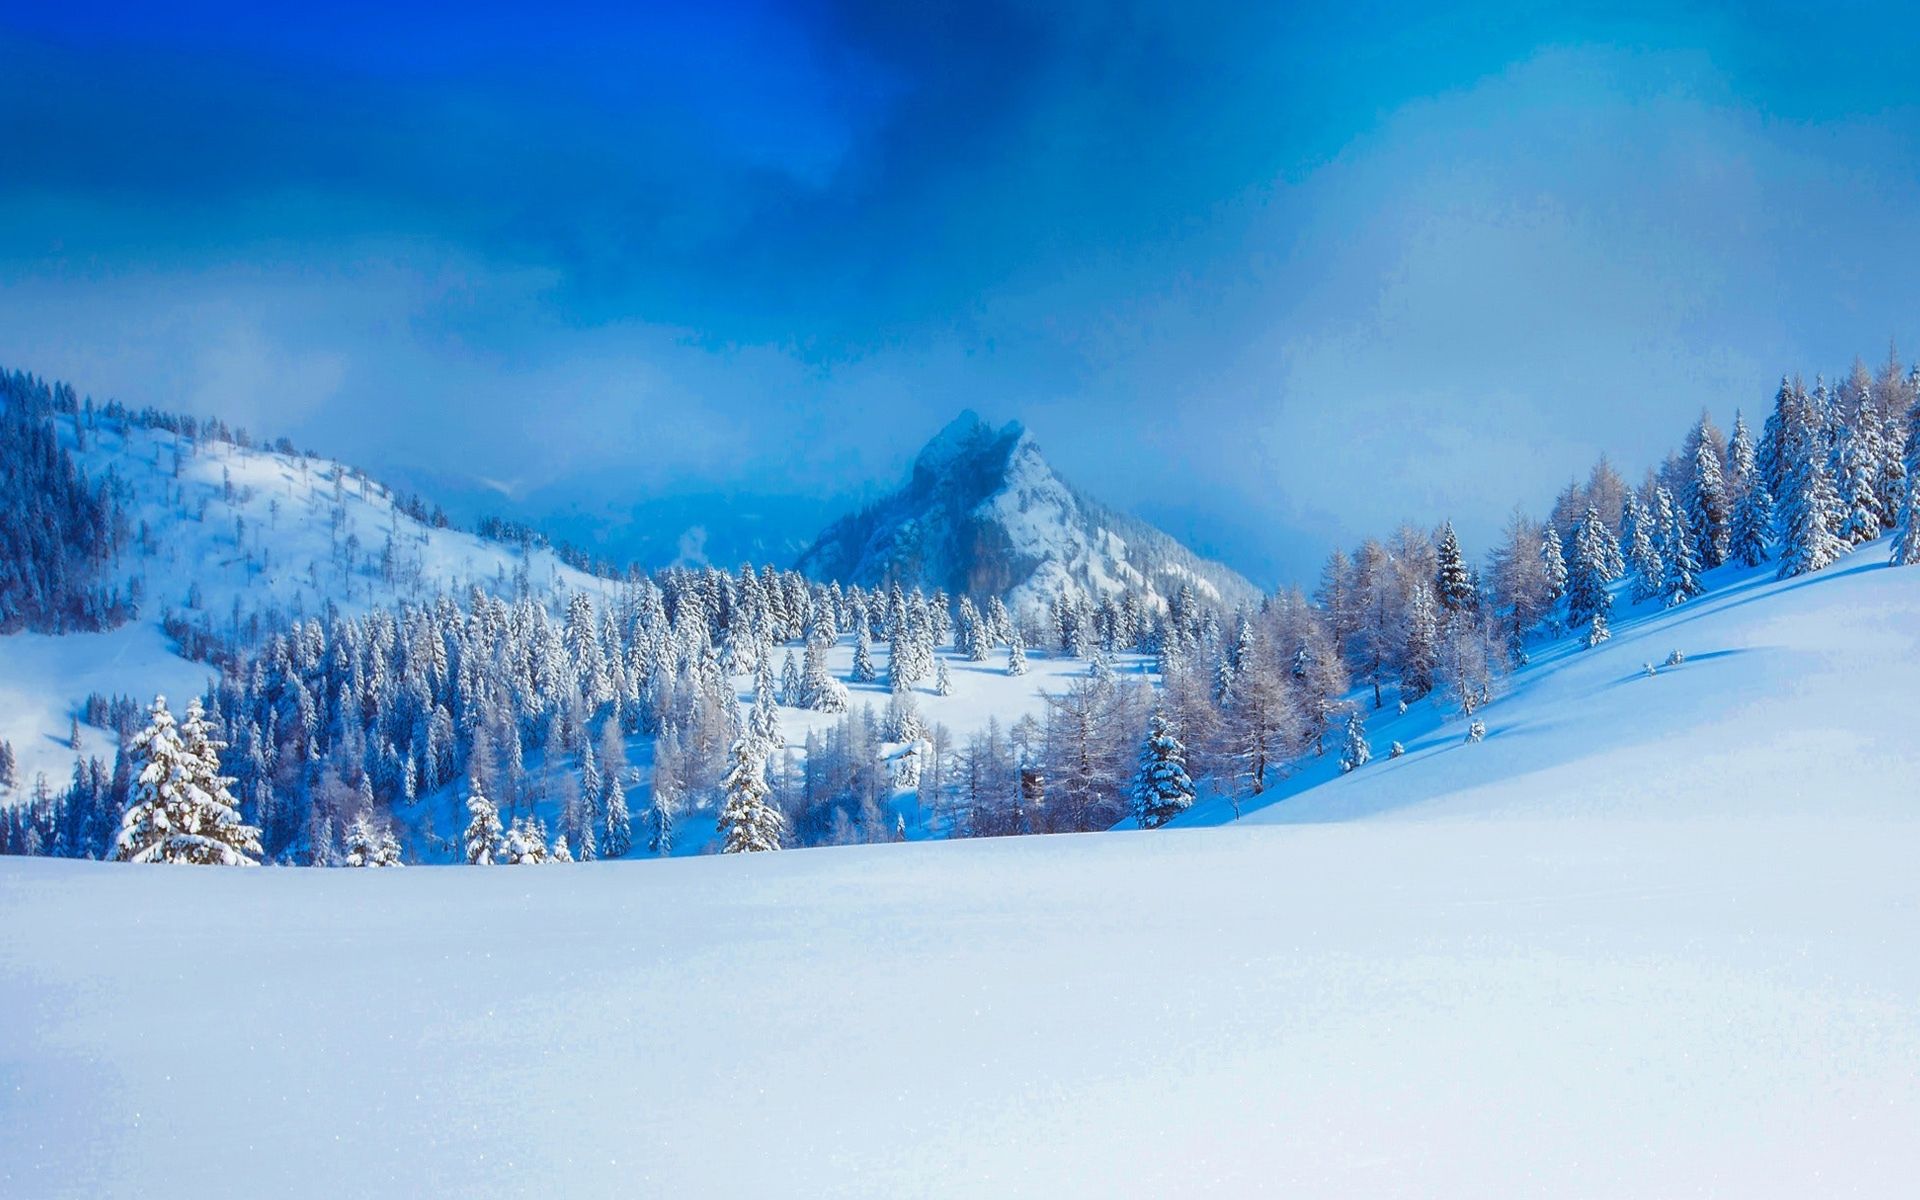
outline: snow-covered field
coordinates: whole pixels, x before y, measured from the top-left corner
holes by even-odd
[[[1911,1195],[1920,1168],[1920,752],[1911,699],[1920,692],[1920,573],[1888,569],[1875,546],[1811,580],[1736,579],[1675,613],[1623,619],[1599,651],[1549,651],[1489,710],[1483,745],[1420,708],[1376,730],[1376,762],[1223,827],[514,870],[186,870],[20,859],[0,864],[0,1113],[0,1195],[1722,1196]],[[1649,678],[1640,665],[1678,647],[1688,662]],[[1410,753],[1387,762],[1385,738],[1402,737]]]

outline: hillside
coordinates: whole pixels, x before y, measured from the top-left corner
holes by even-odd
[[[1617,610],[1612,639],[1591,650],[1574,637],[1543,645],[1504,685],[1506,694],[1480,713],[1487,731],[1484,743],[1465,744],[1466,719],[1422,703],[1397,716],[1391,706],[1370,716],[1372,763],[1342,776],[1332,755],[1305,763],[1290,780],[1241,806],[1247,822],[1292,823],[1577,815],[1630,820],[1680,813],[1730,820],[1782,812],[1812,814],[1830,799],[1846,815],[1920,816],[1920,744],[1905,697],[1920,687],[1920,570],[1888,567],[1886,538],[1863,545],[1819,575],[1777,580],[1771,567],[1714,570],[1708,593],[1673,610],[1651,601]],[[1234,819],[1230,801],[1217,797],[1197,805],[1178,823],[1210,826]],[[1404,757],[1388,760],[1388,748],[1397,739],[1407,748]],[[1685,662],[1664,665],[1676,650]]]
[[[107,572],[114,581],[134,580],[141,596],[139,618],[105,633],[0,635],[0,736],[15,746],[23,788],[41,771],[55,788],[65,786],[75,755],[68,743],[71,719],[88,693],[127,694],[142,704],[161,691],[181,702],[204,691],[213,668],[181,655],[177,639],[163,627],[169,618],[224,639],[326,612],[358,613],[475,586],[509,595],[524,591],[547,595],[609,586],[560,562],[552,551],[511,546],[422,523],[399,509],[390,493],[337,462],[212,440],[190,440],[159,429],[101,419],[78,441],[70,418],[53,423],[61,442],[90,477],[115,479],[132,533],[129,545]],[[113,759],[114,743],[108,731],[82,725],[82,753]]]
[[[1018,421],[995,430],[971,410],[956,418],[920,451],[901,490],[828,527],[798,561],[809,577],[872,586],[898,583],[977,597],[1000,595],[1017,611],[1042,608],[1063,590],[1095,597],[1134,587],[1168,598],[1187,585],[1208,600],[1233,605],[1257,600],[1259,590],[1228,567],[1199,558],[1166,534],[1096,502],[1060,478]]]
[[[192,1195],[246,1185],[271,1194],[1038,1195],[1902,1195],[1920,1165],[1920,953],[1917,949],[1920,744],[1910,733],[1920,587],[1874,543],[1823,573],[1787,582],[1729,571],[1708,596],[1671,611],[1625,613],[1599,650],[1547,647],[1488,710],[1483,744],[1421,707],[1401,719],[1408,755],[1284,798],[1226,828],[827,850],[691,862],[590,864],[563,870],[196,871],[0,858],[0,1011],[31,1015],[36,1035],[9,1050],[0,1191],[25,1195]],[[244,1027],[219,1054],[193,1053],[126,1014],[236,1012]],[[235,1130],[224,1154],[169,1155],[213,1113]],[[1645,675],[1675,647],[1687,662]]]

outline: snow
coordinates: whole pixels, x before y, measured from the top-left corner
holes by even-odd
[[[1591,651],[1575,638],[1535,651],[1533,663],[1506,681],[1507,694],[1479,713],[1489,729],[1484,744],[1465,745],[1467,720],[1422,701],[1397,717],[1390,689],[1385,710],[1366,710],[1375,761],[1345,777],[1337,771],[1335,738],[1327,754],[1244,810],[1252,821],[1291,823],[1373,818],[1649,816],[1675,809],[1736,819],[1777,812],[1817,812],[1825,801],[1845,799],[1844,812],[1905,816],[1920,811],[1920,751],[1909,700],[1920,689],[1920,573],[1887,566],[1888,540],[1864,544],[1826,572],[1777,581],[1772,566],[1719,568],[1702,575],[1711,592],[1670,610],[1654,599],[1630,608],[1617,601],[1610,640]],[[1217,797],[1195,807],[1178,824],[1214,825],[1233,818],[1230,804]],[[1407,745],[1407,755],[1389,762],[1382,751],[1395,739]],[[1681,666],[1661,666],[1675,649],[1686,657]]]
[[[1298,785],[1236,824],[1212,801],[1186,820],[1217,827],[524,869],[420,868],[394,872],[156,868],[26,859],[0,861],[0,1015],[17,1035],[0,1044],[0,1194],[1103,1196],[1906,1195],[1920,1170],[1920,870],[1920,740],[1910,736],[1920,634],[1920,573],[1886,568],[1879,543],[1821,574],[1777,584],[1763,573],[1710,572],[1711,595],[1666,613],[1621,609],[1612,642],[1589,652],[1554,646],[1486,710],[1483,745],[1425,705],[1372,723],[1373,762],[1307,791]]]
[[[996,429],[968,410],[939,432],[918,455],[906,486],[865,511],[831,525],[800,559],[800,570],[816,577],[835,576],[870,585],[905,573],[929,590],[937,586],[957,592],[999,591],[1015,614],[1039,614],[1062,592],[1085,597],[1147,586],[1165,598],[1191,582],[1202,595],[1239,602],[1257,601],[1258,590],[1224,565],[1194,558],[1164,533],[1108,510],[1075,489],[1053,471],[1034,440],[1017,421]],[[1126,556],[1135,551],[1156,567],[1150,579]]]
[[[1006,672],[1006,651],[997,649],[987,660],[976,663],[942,648],[935,656],[947,662],[953,686],[951,696],[936,695],[931,674],[911,691],[924,725],[945,724],[959,741],[997,719],[1003,731],[1024,716],[1043,718],[1049,694],[1057,695],[1091,670],[1088,662],[1039,651],[1029,652],[1027,674],[1013,677]],[[445,841],[467,823],[465,780],[458,780],[395,811],[409,862],[456,862],[462,855],[458,841]],[[824,656],[830,674],[849,691],[849,714],[867,705],[883,716],[890,698],[887,645],[876,642],[872,651],[878,670],[873,682],[852,681],[853,638],[843,636]],[[681,857],[709,854],[718,849],[716,796],[692,797],[676,821],[672,854]],[[638,832],[645,823],[654,753],[654,739],[643,735],[626,740],[628,803]],[[786,749],[797,767],[805,762],[804,744],[809,732],[824,734],[847,715],[781,705],[776,708]],[[903,789],[892,798],[892,810],[904,819],[908,841],[947,836],[940,813],[922,804],[914,789]],[[1147,677],[1153,660],[1137,654],[1118,654],[1111,659],[1115,672],[1124,682]],[[530,777],[550,782],[555,773],[574,771],[572,758],[550,771],[542,753],[527,757]],[[533,807],[550,830],[560,828],[560,802],[551,799]],[[754,679],[749,673],[731,676],[740,703],[752,704]],[[800,660],[803,646],[776,646],[772,656],[776,675],[788,649]],[[643,834],[628,857],[646,857]],[[897,742],[888,747],[895,756],[906,748]]]
[[[562,564],[551,550],[523,551],[465,533],[423,525],[399,510],[380,485],[354,479],[340,464],[214,442],[194,444],[164,431],[132,428],[123,436],[106,420],[89,433],[85,450],[74,447],[70,418],[54,425],[90,479],[113,474],[129,490],[128,519],[133,537],[112,574],[139,576],[146,593],[138,619],[110,633],[56,637],[27,634],[0,637],[0,736],[15,745],[23,793],[41,771],[57,791],[71,776],[70,720],[89,691],[129,695],[143,707],[159,691],[182,703],[203,690],[214,670],[181,657],[160,624],[169,609],[224,634],[237,611],[318,616],[329,602],[345,614],[477,585],[500,592],[520,573],[536,594],[587,588],[604,594],[612,586]],[[83,752],[112,761],[112,735],[83,727]],[[379,562],[391,532],[396,550],[394,571],[383,575]],[[140,543],[143,524],[150,532],[150,549]],[[337,504],[342,519],[336,534],[332,517]],[[197,584],[199,607],[188,604]]]

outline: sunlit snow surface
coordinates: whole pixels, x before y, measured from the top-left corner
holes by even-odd
[[[1483,745],[1419,708],[1398,720],[1411,752],[1277,803],[1225,827],[526,869],[414,868],[396,872],[150,868],[0,859],[0,1195],[1319,1196],[1906,1196],[1920,1177],[1920,905],[1919,571],[1891,570],[1872,546],[1812,581],[1729,580],[1715,596],[1663,616],[1625,616],[1600,651],[1549,651],[1489,710]],[[1688,663],[1647,677],[1641,664],[1678,647]]]

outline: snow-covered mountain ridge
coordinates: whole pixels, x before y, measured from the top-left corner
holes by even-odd
[[[1206,599],[1232,605],[1256,600],[1259,589],[1224,565],[1199,558],[1165,533],[1094,501],[1055,474],[1030,434],[1016,421],[995,429],[969,409],[944,428],[918,454],[902,489],[828,527],[798,561],[800,569],[811,577],[873,586],[894,583],[978,597],[1000,595],[1018,610],[1043,606],[1063,591],[1096,597],[1128,588],[1145,589],[1167,598],[1189,584]]]
[[[391,492],[338,462],[213,439],[194,439],[135,423],[101,419],[80,431],[64,417],[54,423],[62,445],[91,479],[111,478],[130,525],[130,541],[106,573],[140,596],[138,617],[106,632],[0,636],[0,737],[15,746],[22,791],[43,771],[54,786],[64,786],[77,751],[69,744],[71,717],[87,694],[130,695],[142,702],[162,691],[182,703],[204,691],[215,669],[182,653],[181,638],[199,635],[245,643],[251,629],[275,630],[287,621],[334,611],[355,614],[477,587],[493,593],[559,596],[581,589],[604,594],[610,584],[568,566],[550,549],[514,546],[421,522],[401,509]],[[81,723],[79,753],[113,760],[115,740],[107,731]]]

